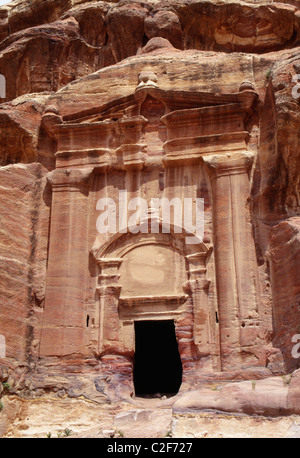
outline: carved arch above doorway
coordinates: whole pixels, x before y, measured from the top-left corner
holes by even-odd
[[[209,353],[209,320],[208,291],[210,282],[206,277],[206,266],[211,256],[212,248],[201,242],[194,245],[185,244],[185,230],[178,234],[173,226],[169,233],[136,233],[118,234],[112,237],[106,245],[97,246],[97,240],[92,250],[92,254],[99,268],[98,284],[97,288],[99,304],[100,327],[98,349],[100,354],[114,350],[114,351],[134,353],[134,321],[149,319],[179,319],[189,307],[193,344],[200,348],[200,352]]]

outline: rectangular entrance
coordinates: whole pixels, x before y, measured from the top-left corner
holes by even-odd
[[[135,395],[140,396],[153,395],[158,393],[169,396],[174,395],[179,391],[182,380],[182,366],[176,338],[174,320],[150,320],[148,321],[135,321],[135,342],[134,377]]]

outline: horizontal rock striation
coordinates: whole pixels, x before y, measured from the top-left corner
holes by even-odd
[[[11,384],[11,395],[33,398],[55,393],[59,397],[81,397],[105,406],[121,401],[134,403],[135,322],[169,320],[173,325],[182,365],[182,385],[172,413],[209,410],[273,416],[299,414],[299,322],[300,196],[299,177],[300,23],[299,2],[169,1],[96,1],[73,0],[15,1],[0,8],[0,72],[6,80],[0,79],[0,329],[0,381]],[[174,223],[168,233],[162,217],[152,205],[154,198],[204,200],[204,232],[201,242],[194,245],[186,243],[187,231],[180,232]],[[145,232],[130,232],[132,221],[125,220],[127,232],[99,234],[99,199],[113,199],[115,215],[122,216],[120,191],[127,190],[126,199],[144,198],[147,211],[137,220]],[[151,220],[159,231],[149,233]],[[280,382],[292,373],[290,385]],[[211,389],[215,381],[223,386],[220,390]],[[1,394],[9,397],[8,389]]]

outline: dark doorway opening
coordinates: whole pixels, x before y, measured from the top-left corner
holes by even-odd
[[[134,378],[135,394],[138,396],[152,396],[158,393],[167,396],[174,395],[179,391],[182,380],[182,366],[176,338],[174,320],[154,321],[135,321],[135,347],[134,372]]]

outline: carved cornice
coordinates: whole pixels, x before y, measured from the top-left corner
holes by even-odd
[[[109,168],[125,170],[129,168],[141,169],[146,165],[148,158],[145,153],[146,147],[142,139],[143,130],[147,123],[147,119],[138,113],[142,103],[149,96],[161,101],[166,109],[166,114],[160,120],[166,124],[168,137],[164,144],[165,156],[162,161],[168,166],[197,161],[202,155],[225,151],[235,151],[245,148],[249,135],[244,126],[246,118],[252,113],[258,96],[253,89],[250,83],[244,82],[238,93],[224,94],[171,90],[165,90],[152,84],[143,84],[138,86],[134,94],[127,101],[125,107],[123,98],[113,101],[114,110],[120,109],[115,113],[99,108],[98,114],[94,110],[92,115],[82,118],[82,112],[72,116],[72,120],[61,119],[56,108],[49,106],[43,116],[43,123],[50,136],[54,138],[57,144],[56,161],[56,168],[93,166],[97,168],[100,173]],[[135,110],[130,110],[131,105]]]
[[[110,156],[111,150],[108,148],[90,148],[86,149],[70,150],[63,151],[59,151],[55,153],[56,161],[56,168],[72,167],[93,166],[104,169],[108,167],[110,162]]]
[[[124,144],[117,148],[116,153],[119,156],[121,156],[121,162],[124,166],[121,168],[128,169],[134,169],[139,170],[143,168],[145,162],[146,156],[145,150],[148,145],[141,143],[143,144]]]
[[[186,256],[189,266],[189,270],[192,271],[192,270],[202,268],[206,268],[206,265],[207,259],[211,253],[212,249],[212,247],[209,248],[205,247],[206,249],[205,251],[201,252],[194,253]]]
[[[161,118],[162,122],[167,126],[169,139],[177,138],[179,129],[184,132],[186,129],[197,128],[200,136],[205,134],[213,129],[215,134],[223,132],[224,125],[231,125],[231,131],[243,131],[243,122],[247,114],[246,110],[243,110],[239,102],[226,104],[179,110],[174,111],[167,114]]]
[[[174,295],[152,296],[132,296],[130,297],[120,296],[119,300],[119,304],[121,307],[130,308],[145,306],[149,306],[157,304],[163,304],[168,307],[168,306],[173,307],[177,306],[178,307],[186,302],[189,297],[186,293],[181,295]]]
[[[249,137],[249,133],[245,131],[240,132],[232,132],[214,135],[209,135],[197,137],[187,137],[174,139],[164,143],[164,149],[166,153],[163,161],[166,166],[170,166],[193,163],[199,162],[200,158],[206,155],[217,154],[221,154],[224,152],[238,152],[246,149],[246,142]]]
[[[94,168],[77,168],[75,169],[57,169],[52,171],[47,174],[47,180],[54,190],[81,190],[87,187],[92,173]]]
[[[242,87],[243,83],[242,82],[240,91],[236,93],[224,93],[224,94],[208,92],[183,91],[177,90],[166,90],[160,87],[143,86],[136,89],[134,96],[136,101],[141,105],[148,95],[162,101],[166,107],[168,113],[177,110],[202,107],[231,104],[238,104],[242,110],[250,113],[258,97],[257,93],[250,86],[243,89]]]
[[[249,151],[241,151],[237,152],[224,154],[203,156],[202,160],[208,167],[212,179],[218,178],[222,176],[229,175],[248,173],[252,165],[254,158],[254,154]]]

